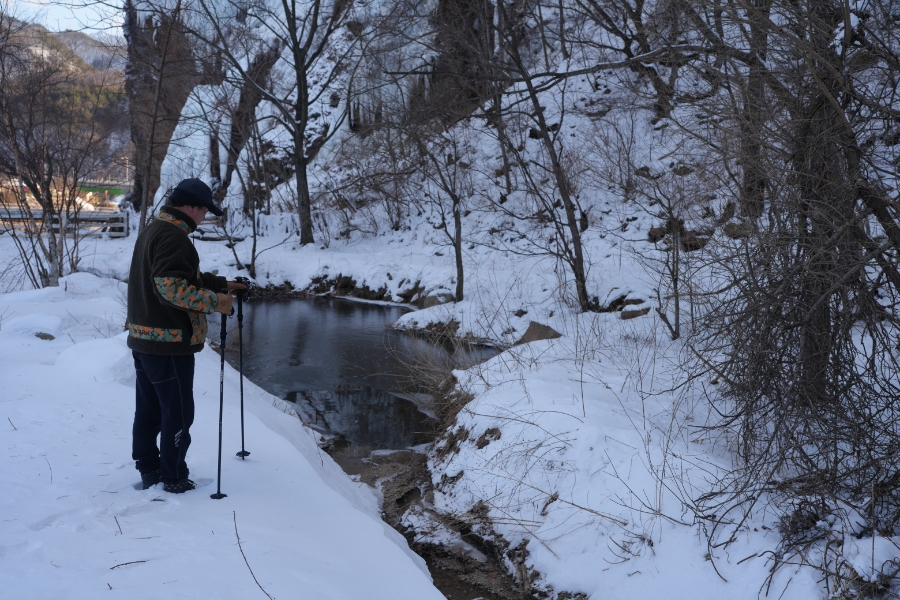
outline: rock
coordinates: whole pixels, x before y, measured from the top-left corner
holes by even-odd
[[[526,331],[522,336],[514,345],[518,345],[543,340],[560,338],[562,335],[550,327],[533,321],[531,321]]]
[[[728,202],[725,206],[721,215],[716,221],[719,224],[723,224],[727,222],[733,218],[736,210],[734,202]]]
[[[625,306],[627,299],[627,294],[617,297],[609,302],[609,304],[605,306],[600,306],[598,300],[597,305],[597,312],[613,312],[621,310],[623,306]]]
[[[418,299],[419,294],[421,294],[425,289],[420,285],[420,281],[417,280],[411,288],[398,292],[398,296],[406,303],[411,303]],[[399,284],[401,287],[406,280],[405,279]]]
[[[501,435],[499,428],[493,427],[486,430],[478,439],[475,443],[477,449],[481,449],[487,446],[490,442],[495,441],[500,439]]]
[[[753,231],[752,225],[745,223],[740,223],[728,222],[723,227],[723,232],[729,237],[733,239],[739,239],[749,237]]]
[[[454,296],[449,293],[439,292],[439,293],[425,297],[422,301],[422,309],[428,308],[442,304],[446,304],[454,301]]]
[[[648,241],[652,243],[656,243],[663,239],[668,233],[667,227],[661,227],[651,227],[648,232]]]
[[[355,20],[351,20],[346,23],[346,27],[350,32],[353,36],[358,37],[362,34],[366,27],[366,24],[360,21]]]
[[[643,178],[653,180],[659,179],[662,175],[653,175],[653,174],[649,166],[643,166],[636,169],[635,172],[636,175]]]
[[[683,250],[689,252],[699,250],[706,246],[711,239],[708,235],[704,235],[704,232],[693,231],[685,231],[681,241]]]
[[[649,313],[651,307],[644,307],[646,308],[635,310],[623,310],[619,313],[622,320],[626,320],[631,319],[638,317],[643,316]]]

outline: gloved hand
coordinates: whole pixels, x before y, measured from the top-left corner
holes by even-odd
[[[233,294],[240,293],[244,292],[248,290],[248,286],[244,283],[239,282],[235,281],[227,281],[227,290],[228,294]]]
[[[217,293],[218,305],[217,303],[216,312],[221,313],[226,315],[230,315],[232,311],[233,307],[233,298],[230,294],[226,293]]]

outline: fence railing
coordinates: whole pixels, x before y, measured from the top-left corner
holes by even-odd
[[[84,187],[101,187],[125,189],[130,190],[133,186],[133,181],[122,181],[106,179],[85,179],[83,180],[79,180],[79,186]]]
[[[112,238],[129,237],[130,229],[128,214],[123,212],[95,210],[96,211],[81,211],[67,216],[53,215],[51,219],[51,225],[53,233],[58,233],[63,229],[66,234],[77,235],[107,235]],[[43,211],[39,209],[32,210],[27,212],[20,209],[7,209],[0,206],[0,231],[6,231],[12,228],[21,229],[43,221]]]

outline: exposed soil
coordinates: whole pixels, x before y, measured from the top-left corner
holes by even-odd
[[[401,518],[410,507],[431,497],[431,478],[426,466],[426,455],[410,451],[397,451],[389,453],[373,452],[373,448],[352,447],[342,443],[332,443],[324,448],[347,474],[378,489],[383,497],[382,518],[406,537],[410,547],[426,561],[435,585],[449,600],[531,600],[536,597],[521,590],[520,584],[508,574],[497,558],[493,549],[486,547],[476,535],[460,532],[464,540],[476,548],[487,558],[483,562],[453,549],[425,542],[401,524]],[[459,525],[442,520],[444,525],[459,532]]]

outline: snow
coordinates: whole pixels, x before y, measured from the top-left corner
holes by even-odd
[[[501,191],[499,146],[489,129],[475,119],[458,122],[446,135],[454,144],[466,212],[463,219],[465,300],[408,313],[396,325],[409,328],[458,322],[460,335],[511,347],[533,320],[557,330],[563,337],[510,348],[486,363],[454,374],[473,399],[428,457],[435,491],[402,519],[420,540],[445,545],[481,561],[485,554],[431,514],[455,516],[485,538],[508,544],[507,565],[512,574],[530,570],[539,589],[586,594],[589,599],[825,598],[823,574],[780,552],[779,511],[762,500],[742,527],[709,544],[711,523],[689,510],[718,474],[731,467],[731,454],[703,431],[715,386],[709,379],[681,387],[684,345],[672,342],[655,313],[624,322],[617,313],[577,315],[568,268],[551,256],[550,227],[526,229],[535,207],[518,180],[502,211],[490,201]],[[11,427],[0,431],[9,459],[3,472],[0,586],[22,597],[80,597],[126,589],[133,596],[261,596],[236,546],[235,519],[253,572],[271,596],[325,598],[439,598],[418,560],[397,533],[379,521],[376,494],[344,476],[281,402],[248,383],[248,461],[233,459],[238,437],[234,372],[227,367],[223,489],[229,498],[213,503],[219,358],[208,349],[198,357],[197,416],[189,463],[206,487],[183,496],[132,490],[137,475],[128,459],[131,367],[121,336],[123,286],[106,278],[126,279],[133,237],[124,240],[84,239],[80,269],[99,275],[71,274],[59,288],[0,295],[0,403]],[[559,142],[590,225],[583,234],[589,290],[603,306],[621,295],[669,313],[665,253],[645,240],[649,227],[666,222],[659,197],[692,198],[678,209],[690,229],[709,230],[735,194],[703,147],[635,110],[625,73],[615,72],[593,81],[571,79],[565,93],[550,89],[542,95],[548,121],[563,120]],[[313,279],[348,276],[396,303],[416,284],[422,297],[454,290],[456,271],[446,232],[438,231],[440,187],[417,174],[409,180],[407,213],[393,229],[379,198],[347,197],[353,212],[317,203],[316,244],[299,247],[292,214],[262,215],[257,283],[307,287]],[[208,174],[208,144],[199,115],[216,91],[200,87],[189,105],[164,165],[158,199],[181,178]],[[841,530],[835,523],[822,525],[838,564],[870,582],[900,557],[900,540]],[[334,140],[310,167],[313,196],[341,188],[384,158],[367,146],[374,136]],[[195,240],[204,270],[235,273],[235,254],[223,244]],[[506,123],[529,160],[543,161],[541,142],[526,135],[531,123],[524,116]],[[683,257],[683,282],[690,283],[695,261],[702,265],[705,250]],[[0,264],[13,264],[14,248],[0,235]],[[710,173],[709,178],[673,175],[676,165]],[[396,58],[398,71],[421,59],[412,51]],[[232,210],[234,235],[247,236],[249,228]],[[233,209],[243,204],[234,182],[225,203]],[[274,192],[273,204],[290,199],[290,182]],[[247,262],[251,241],[248,236],[234,251]],[[0,290],[9,285],[0,269]],[[628,163],[641,166],[635,179]],[[775,557],[785,561],[772,573]],[[511,90],[505,102],[519,102]]]
[[[9,598],[93,598],[112,591],[126,598],[193,597],[238,598],[263,597],[253,578],[273,597],[420,599],[439,598],[422,559],[410,551],[403,537],[380,520],[377,498],[369,488],[352,482],[315,444],[315,438],[298,420],[273,407],[273,398],[251,383],[245,383],[246,439],[251,454],[244,462],[233,456],[240,439],[237,373],[226,365],[222,490],[228,498],[214,501],[218,430],[219,357],[209,348],[198,354],[195,387],[197,411],[188,458],[193,478],[204,487],[181,495],[166,494],[159,486],[143,492],[132,487],[140,478],[130,459],[130,431],[133,407],[133,368],[123,333],[125,284],[79,272],[63,279],[59,288],[0,294],[0,411],[0,448],[4,448],[0,503],[0,589]],[[49,333],[53,340],[35,337],[35,333]]]
[[[235,519],[252,572],[272,597],[292,597],[300,587],[316,598],[440,598],[422,564],[400,535],[379,520],[378,493],[344,475],[281,401],[246,382],[248,460],[234,458],[240,438],[236,373],[227,366],[224,427],[223,501],[208,499],[215,489],[219,358],[210,348],[198,355],[196,383],[197,415],[188,463],[204,488],[181,496],[131,489],[138,477],[129,458],[133,372],[122,334],[125,284],[86,272],[64,277],[59,287],[0,294],[0,442],[7,451],[0,501],[0,586],[22,597],[88,597],[112,589],[136,598],[171,594],[244,598],[259,592],[236,544]],[[480,561],[482,551],[429,515],[434,510],[472,524],[474,531],[526,551],[506,561],[510,573],[529,568],[541,589],[585,593],[590,599],[719,598],[752,599],[766,594],[808,600],[823,598],[822,575],[790,556],[768,581],[780,540],[777,511],[757,510],[726,546],[711,547],[707,540],[710,526],[687,509],[731,459],[727,451],[703,435],[712,383],[696,388],[676,388],[682,343],[670,341],[664,326],[653,315],[625,321],[617,313],[577,314],[559,295],[551,261],[510,258],[478,247],[466,252],[467,300],[405,314],[400,326],[458,320],[462,332],[512,343],[532,320],[553,326],[563,337],[510,348],[482,365],[455,373],[461,388],[474,395],[450,430],[461,434],[456,448],[446,452],[443,441],[429,453],[435,492],[403,519],[420,541],[438,542]],[[314,276],[345,274],[373,288],[386,284],[392,297],[419,279],[426,294],[445,287],[454,272],[451,255],[435,256],[427,228],[335,242],[327,247],[280,245],[259,260],[260,283],[307,285]],[[834,531],[832,547],[842,549],[843,564],[870,581],[900,555],[894,540]],[[125,277],[135,236],[125,239],[84,239],[82,265],[98,274]],[[603,267],[606,294],[636,290],[647,299],[650,288],[634,251]],[[195,240],[204,269],[233,274],[233,253],[222,244]],[[0,259],[12,263],[12,244],[0,235]],[[597,255],[615,250],[592,240]],[[277,243],[277,228],[262,242]]]
[[[10,460],[0,474],[2,505],[0,587],[36,597],[84,597],[114,588],[139,598],[161,594],[238,597],[260,594],[235,542],[234,519],[252,571],[272,597],[292,597],[299,587],[323,598],[439,598],[421,564],[399,535],[378,519],[377,493],[345,476],[277,399],[246,383],[248,461],[233,458],[239,438],[235,372],[227,366],[223,490],[229,497],[214,503],[219,357],[208,349],[198,356],[197,415],[189,463],[205,487],[182,496],[132,490],[138,477],[129,458],[133,373],[121,333],[124,316],[124,285],[106,277],[127,278],[134,236],[124,239],[85,238],[81,243],[81,269],[53,288],[0,295],[0,438]],[[441,444],[429,455],[435,493],[402,520],[421,541],[437,542],[480,561],[483,552],[428,514],[435,510],[472,524],[475,532],[526,550],[506,563],[513,574],[523,567],[539,574],[535,584],[545,590],[580,592],[593,599],[757,598],[761,595],[806,600],[823,598],[822,574],[790,558],[768,580],[780,542],[777,511],[757,510],[726,547],[708,545],[709,526],[687,509],[731,459],[727,451],[703,436],[712,384],[676,390],[682,345],[672,342],[654,314],[623,322],[618,313],[578,314],[564,290],[570,285],[552,259],[477,246],[465,249],[466,300],[407,313],[397,325],[407,327],[458,321],[460,334],[512,345],[533,320],[554,328],[562,338],[512,347],[483,365],[455,373],[461,387],[475,396],[450,430],[465,433],[457,448],[444,454]],[[408,227],[302,247],[284,233],[288,215],[267,216],[257,279],[261,285],[289,282],[302,289],[316,277],[350,276],[373,289],[384,287],[394,302],[418,281],[423,297],[447,289],[455,274],[452,254],[423,218]],[[650,244],[597,235],[601,227],[588,229],[584,246],[595,259],[590,288],[605,302],[620,295],[653,301]],[[835,535],[847,566],[869,580],[900,555],[892,539]],[[236,274],[233,252],[222,243],[201,241],[194,235],[203,270]],[[0,236],[0,262],[14,263],[15,251],[7,236]],[[249,238],[235,246],[243,261],[249,255]],[[468,232],[481,225],[475,212],[465,224]]]
[[[86,273],[67,276],[59,287],[0,295],[0,399],[10,426],[0,433],[11,467],[2,471],[2,554],[11,567],[0,571],[0,585],[41,597],[65,597],[72,590],[128,590],[133,597],[153,596],[181,585],[179,595],[243,597],[259,593],[235,543],[234,518],[253,573],[273,597],[290,597],[300,585],[314,598],[438,598],[423,565],[398,534],[378,519],[377,493],[345,476],[281,402],[247,382],[247,462],[233,458],[239,438],[236,373],[227,366],[223,490],[229,497],[214,503],[219,359],[209,348],[198,356],[196,383],[197,416],[189,459],[193,474],[207,485],[182,497],[130,488],[139,479],[129,459],[133,372],[121,332],[125,284]],[[477,247],[466,251],[467,300],[407,313],[398,326],[419,326],[456,319],[462,333],[512,344],[533,319],[557,329],[564,337],[511,348],[482,365],[454,374],[474,399],[460,414],[451,431],[467,430],[456,450],[444,453],[440,445],[429,454],[435,493],[403,519],[421,541],[440,543],[479,560],[481,551],[428,515],[435,510],[458,518],[489,539],[498,534],[513,549],[525,542],[521,565],[539,574],[535,584],[545,590],[580,592],[591,598],[756,598],[764,592],[780,539],[776,513],[756,513],[726,547],[710,548],[706,528],[684,505],[709,488],[711,477],[731,459],[694,428],[705,424],[708,404],[696,392],[673,392],[681,348],[653,315],[623,322],[618,313],[577,314],[560,294],[552,260],[511,256]],[[374,289],[384,285],[394,299],[418,279],[425,295],[444,288],[455,272],[450,252],[435,256],[432,233],[425,227],[339,241],[324,247],[283,244],[262,255],[258,282],[307,286],[313,277],[348,275]],[[617,254],[594,284],[604,295],[652,298],[646,274],[634,252],[596,238],[589,240],[595,255]],[[126,277],[135,235],[125,239],[85,239],[82,247],[84,267],[103,276]],[[769,593],[807,600],[822,597],[821,575],[810,568],[783,566],[773,576]],[[234,257],[224,244],[195,240],[204,270],[234,273]],[[863,576],[872,570],[871,538],[846,551]],[[875,567],[900,554],[878,542]],[[12,246],[0,236],[0,252],[11,261]],[[261,242],[277,244],[277,226]],[[50,333],[54,340],[40,340],[35,333]],[[510,573],[521,566],[507,559]]]
[[[477,503],[486,504],[497,532],[515,548],[526,541],[529,567],[544,575],[544,585],[559,591],[580,591],[592,598],[755,598],[770,566],[765,559],[735,564],[738,559],[772,547],[778,537],[750,533],[724,551],[712,551],[717,568],[729,582],[720,579],[707,556],[711,550],[674,493],[673,478],[692,492],[701,484],[692,462],[702,450],[682,439],[686,431],[659,429],[674,400],[656,388],[665,389],[669,379],[663,371],[642,379],[626,365],[635,365],[635,354],[667,352],[665,341],[648,337],[648,327],[608,315],[583,315],[581,329],[602,331],[600,338],[577,348],[573,338],[536,342],[506,352],[467,372],[457,372],[461,387],[476,396],[456,420],[457,431],[465,429],[458,451],[438,449],[430,455],[437,510],[471,522]],[[664,459],[677,478],[662,470]],[[642,384],[646,397],[632,392]],[[791,598],[800,591],[794,581]]]

